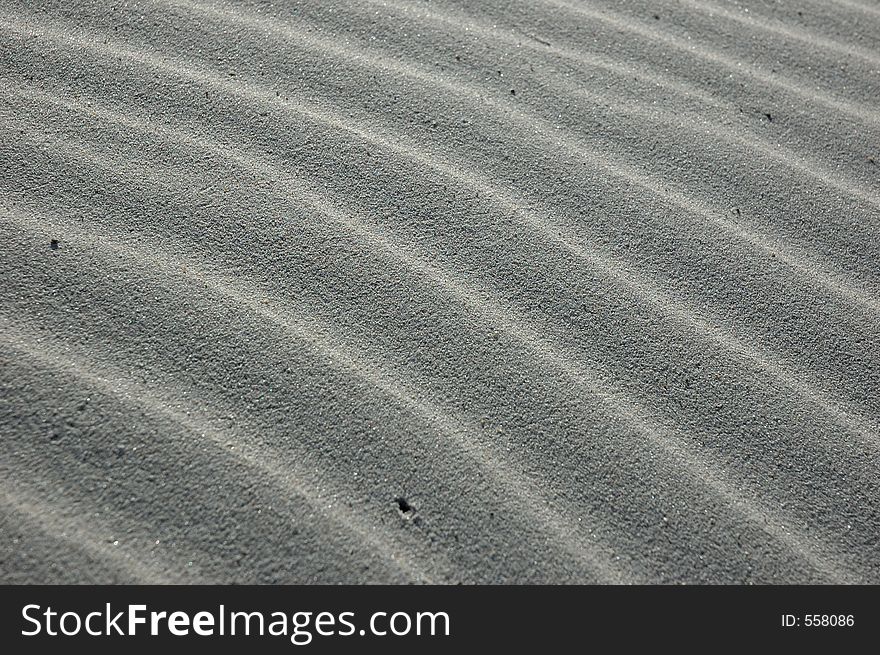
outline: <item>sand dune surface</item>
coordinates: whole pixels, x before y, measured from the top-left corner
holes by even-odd
[[[3,582],[431,583],[879,583],[880,569],[880,5],[868,0],[538,0],[289,1],[233,0],[1,0],[0,25],[0,576]]]

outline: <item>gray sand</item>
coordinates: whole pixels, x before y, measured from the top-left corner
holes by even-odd
[[[874,583],[880,582],[880,7],[870,0],[766,0],[374,1],[348,2],[1,0],[0,5],[0,280],[0,581],[5,582]]]

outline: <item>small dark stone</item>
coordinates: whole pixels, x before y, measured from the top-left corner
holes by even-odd
[[[511,95],[515,95],[516,94],[515,89],[510,89],[510,93]]]
[[[50,248],[53,250],[57,250],[59,247],[59,243],[57,239],[51,239],[50,244]]]
[[[656,20],[660,20],[660,16],[658,14],[654,14],[653,17]]]
[[[772,122],[773,120],[771,113],[765,112],[764,115],[768,120],[768,121]]]

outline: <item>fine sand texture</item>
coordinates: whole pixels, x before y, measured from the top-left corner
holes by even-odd
[[[0,582],[420,583],[880,583],[880,5],[874,0],[309,0],[0,0]]]

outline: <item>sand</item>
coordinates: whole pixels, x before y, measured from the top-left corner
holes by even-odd
[[[424,583],[879,583],[880,567],[880,5],[866,0],[756,0],[454,1],[289,2],[176,0],[4,0],[0,5],[0,436],[0,582]]]

